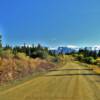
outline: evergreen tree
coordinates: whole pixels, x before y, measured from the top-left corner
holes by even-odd
[[[0,48],[2,48],[2,35],[0,35]]]
[[[100,56],[100,51],[99,49],[98,56],[99,58]]]
[[[0,35],[0,55],[1,55],[3,50],[2,47],[2,35]]]

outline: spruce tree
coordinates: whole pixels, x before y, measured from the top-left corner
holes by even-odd
[[[2,50],[3,52],[2,45],[2,35],[0,35],[0,55],[2,55]]]
[[[0,48],[2,48],[2,35],[0,35]]]

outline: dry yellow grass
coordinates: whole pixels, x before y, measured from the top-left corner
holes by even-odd
[[[94,70],[93,68],[94,72],[97,72],[95,73],[100,74],[100,68],[94,68]]]
[[[24,54],[23,53],[19,53],[15,56],[17,57],[10,58],[12,57],[8,58],[4,58],[6,57],[0,59],[0,83],[2,83],[12,80],[19,79],[25,76],[32,74],[33,72],[40,71],[44,71],[46,70],[54,67],[54,64],[50,62],[46,61],[48,60],[44,60],[37,58],[39,59],[33,59],[28,57]]]

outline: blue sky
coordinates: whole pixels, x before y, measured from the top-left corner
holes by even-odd
[[[47,46],[53,47],[61,45],[71,45],[86,46],[99,45],[100,43],[100,0],[0,0],[0,33],[2,33],[3,37],[3,44],[17,45],[21,44],[25,43],[24,42],[29,44],[33,43],[35,44],[40,43]]]

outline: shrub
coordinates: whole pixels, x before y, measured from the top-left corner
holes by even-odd
[[[24,60],[28,60],[29,59],[28,55],[27,57],[25,53],[17,53],[15,56],[15,58]]]
[[[83,61],[84,58],[82,54],[78,55],[77,54],[77,58],[79,61]]]
[[[12,58],[13,58],[14,55],[13,54],[11,50],[5,50],[1,52],[0,56],[3,58],[9,58],[7,59]]]
[[[95,64],[96,60],[92,57],[88,57],[84,58],[84,61],[87,63],[91,64]]]
[[[40,58],[44,59],[48,57],[48,53],[44,50],[36,50],[38,51],[34,51],[31,56],[33,58]]]
[[[96,60],[96,64],[99,65],[100,65],[100,58],[97,58]]]
[[[73,57],[78,57],[80,55],[76,54],[72,54]]]

